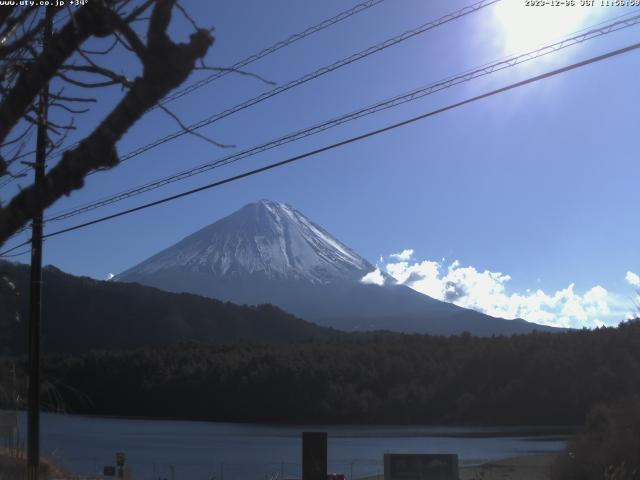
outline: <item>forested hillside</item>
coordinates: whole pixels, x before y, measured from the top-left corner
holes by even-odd
[[[42,340],[44,352],[85,352],[93,349],[124,350],[172,344],[182,341],[195,340],[212,343],[299,341],[314,338],[328,339],[339,332],[303,321],[269,304],[255,307],[236,305],[190,294],[174,294],[141,285],[102,281],[67,274],[53,267],[46,267],[43,272],[43,299]],[[0,339],[0,351],[6,350],[14,354],[25,353],[27,344],[26,334],[28,307],[27,299],[29,270],[25,265],[0,262],[0,271],[8,276],[16,285],[21,322],[15,322],[13,315],[0,312],[0,326],[3,333]],[[3,289],[0,293],[0,305],[10,304],[14,293]]]
[[[81,413],[254,422],[293,422],[471,424],[556,425],[579,424],[593,405],[640,393],[640,323],[636,321],[613,328],[557,334],[538,333],[509,337],[481,338],[466,335],[450,337],[393,334],[375,335],[368,338],[260,346],[243,345],[222,347],[191,343],[160,349],[148,349],[119,353],[94,352],[77,356],[58,356],[45,358],[45,376],[61,396],[68,410]]]

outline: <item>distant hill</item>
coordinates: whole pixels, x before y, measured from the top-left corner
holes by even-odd
[[[541,331],[561,331],[551,327],[531,323],[521,319],[506,320],[437,300],[398,283],[384,273],[384,285],[362,284],[362,277],[376,269],[372,264],[335,238],[320,226],[289,205],[266,200],[248,205],[193,234],[115,277],[118,282],[136,282],[174,292],[189,292],[242,304],[270,303],[309,321],[347,331],[380,330],[448,335],[466,332],[478,335],[507,335]]]
[[[303,341],[310,339],[325,339],[339,334],[335,331],[301,320],[271,305],[241,306],[191,294],[176,294],[141,285],[102,281],[67,274],[54,267],[44,267],[42,339],[44,351],[77,353],[94,349],[125,350],[149,346],[160,346],[185,341],[192,341],[221,344],[243,342],[270,342]],[[29,269],[26,265],[0,262],[0,273],[8,274],[20,293],[19,309],[22,320],[16,324],[12,318],[0,318],[5,333],[0,341],[12,353],[26,352],[27,300]],[[8,291],[0,291],[0,304],[9,304]]]

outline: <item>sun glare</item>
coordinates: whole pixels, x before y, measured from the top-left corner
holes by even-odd
[[[571,6],[527,6],[523,0],[506,0],[496,5],[495,13],[501,32],[500,42],[505,53],[513,53],[528,50],[564,36],[582,28],[590,16],[594,13],[595,9],[591,7]]]

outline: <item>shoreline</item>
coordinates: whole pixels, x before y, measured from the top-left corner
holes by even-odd
[[[558,454],[534,454],[514,457],[490,461],[477,465],[461,466],[459,469],[459,480],[473,480],[477,479],[488,480],[550,480],[552,475],[553,463]]]
[[[470,465],[459,465],[459,480],[550,480],[552,471],[553,463],[558,454],[547,453],[549,454],[539,454],[523,455],[495,460],[486,461],[482,463]],[[381,474],[373,476],[357,478],[356,480],[385,480]]]
[[[460,466],[459,471],[459,480],[550,480],[554,461],[558,454],[534,454],[489,461],[481,464]],[[13,455],[9,455],[7,449],[0,448],[0,466],[19,472],[26,467],[26,458],[21,455],[18,459]],[[49,458],[43,457],[41,461],[44,469],[57,478],[66,479],[76,477],[63,467]],[[376,475],[367,477],[361,477],[356,480],[383,480],[384,476]]]
[[[543,425],[539,426],[518,424],[513,425],[471,424],[466,425],[454,424],[357,423],[276,422],[196,419],[192,418],[171,417],[135,416],[48,411],[42,411],[40,414],[68,416],[99,419],[137,421],[149,422],[156,421],[238,425],[242,425],[262,427],[314,427],[345,428],[349,427],[358,428],[362,427],[377,428],[399,428],[434,429],[429,433],[420,432],[422,437],[474,438],[519,437],[568,437],[580,430],[581,425]],[[26,410],[22,409],[17,411],[22,416],[27,414]]]

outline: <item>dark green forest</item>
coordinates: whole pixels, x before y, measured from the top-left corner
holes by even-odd
[[[296,343],[216,346],[194,343],[185,343],[164,348],[147,348],[129,352],[93,352],[76,355],[53,355],[44,359],[44,374],[49,386],[48,398],[57,399],[52,403],[74,413],[252,422],[316,423],[409,423],[434,424],[570,425],[582,424],[591,407],[640,393],[640,321],[622,323],[618,328],[575,331],[558,334],[538,333],[509,337],[482,338],[469,335],[446,337],[381,333],[368,336],[309,341]],[[18,369],[25,368],[20,359]]]
[[[101,281],[67,274],[53,267],[46,267],[43,272],[44,288],[43,292],[42,347],[45,352],[81,353],[96,349],[115,351],[130,350],[150,346],[162,346],[190,340],[212,343],[253,342],[284,342],[305,340],[310,338],[325,339],[341,334],[335,330],[318,326],[300,319],[271,305],[243,306],[186,293],[178,294],[136,284]],[[14,305],[21,319],[28,319],[28,293],[29,266],[0,261],[0,274],[6,275],[16,286],[15,291],[0,288],[0,352],[18,355],[27,352],[27,321],[15,321],[14,311],[2,311],[3,307]]]
[[[554,480],[640,480],[640,410],[640,395],[618,400],[609,405],[597,404],[587,416],[583,430],[570,439],[564,452],[556,457],[552,471]]]

